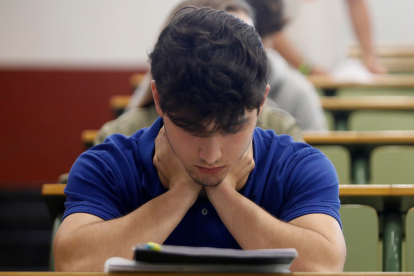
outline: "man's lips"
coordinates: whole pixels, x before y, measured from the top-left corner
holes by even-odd
[[[196,166],[198,170],[202,173],[207,174],[216,174],[222,171],[224,167],[224,166],[212,168],[206,168],[204,167]]]

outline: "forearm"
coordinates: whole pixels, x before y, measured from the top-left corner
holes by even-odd
[[[364,56],[375,55],[374,48],[372,42],[372,34],[369,13],[366,4],[364,0],[348,0],[349,6],[349,10],[354,29]]]
[[[277,32],[273,37],[273,48],[277,51],[278,51],[281,56],[293,66],[298,69],[300,66],[304,61],[304,59],[288,40],[286,38],[283,32]]]
[[[239,244],[244,249],[294,248],[298,251],[299,256],[292,265],[291,271],[341,271],[343,266],[342,255],[336,250],[336,246],[319,233],[287,223],[278,220],[251,201],[232,189],[230,185],[222,185],[223,183],[218,186],[208,190],[210,200],[227,228]]]
[[[148,202],[133,212],[121,218],[108,221],[102,221],[84,225],[71,232],[58,236],[55,242],[55,254],[57,269],[67,271],[102,271],[105,260],[111,257],[117,256],[131,259],[133,253],[131,249],[133,245],[140,243],[154,242],[162,244],[179,223],[193,203],[196,198],[196,194],[192,195],[191,191],[173,188],[162,195]]]

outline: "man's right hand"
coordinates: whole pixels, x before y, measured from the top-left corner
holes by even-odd
[[[179,184],[183,184],[188,185],[194,187],[198,195],[202,187],[202,186],[194,182],[186,170],[181,162],[171,148],[171,147],[166,136],[165,129],[166,128],[162,127],[159,132],[158,136],[155,140],[155,153],[153,158],[153,162],[158,171],[158,175],[162,184],[165,188],[170,190],[175,185]]]

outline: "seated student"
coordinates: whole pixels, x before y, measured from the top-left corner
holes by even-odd
[[[274,130],[263,130],[255,127],[258,116],[262,110],[269,88],[267,84],[268,62],[261,40],[254,28],[228,13],[207,8],[188,7],[180,10],[162,32],[150,57],[153,80],[151,84],[157,112],[160,116],[150,128],[142,129],[129,137],[117,134],[108,137],[105,142],[83,153],[73,165],[65,192],[67,196],[66,210],[54,243],[56,270],[99,271],[107,258],[117,256],[132,259],[131,247],[138,243],[155,242],[160,244],[248,249],[283,248],[296,248],[300,256],[292,264],[291,271],[342,271],[345,259],[345,247],[339,215],[338,180],[333,164],[319,151],[304,143],[295,143],[289,135],[275,135]]]
[[[286,111],[299,121],[302,130],[327,130],[327,124],[325,115],[318,94],[313,86],[298,70],[291,68],[284,58],[272,48],[275,33],[280,31],[284,26],[285,21],[283,15],[283,2],[280,0],[247,0],[255,12],[255,27],[261,37],[264,44],[271,68],[271,73],[269,76],[269,84],[271,88],[267,96],[275,101],[280,108]]]
[[[271,48],[272,40],[272,36],[284,26],[282,3],[278,0],[270,1],[253,0],[249,2],[256,10],[256,28],[264,41],[271,67],[271,71],[269,79],[271,89],[269,93],[269,98],[276,102],[278,108],[284,110],[293,116],[299,123],[302,130],[328,130],[326,119],[317,92],[310,82],[300,73],[296,70],[291,68],[283,58],[275,51]],[[244,0],[221,1],[217,0],[190,0],[183,3],[198,6],[206,6],[231,12],[236,11],[236,15],[247,22],[252,22],[252,14],[247,4]],[[137,108],[150,106],[153,102],[150,86],[151,77],[149,72],[134,93],[126,110],[127,111]]]

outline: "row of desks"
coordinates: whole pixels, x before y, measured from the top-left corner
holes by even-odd
[[[400,185],[339,185],[339,196],[342,204],[360,204],[372,206],[374,208],[379,212],[390,211],[405,212],[414,206],[414,185]],[[64,203],[66,199],[64,192],[65,184],[44,184],[42,188],[42,195],[44,198],[52,217],[56,217],[60,213],[64,211]]]
[[[117,273],[89,272],[0,272],[0,276],[69,276],[139,276],[206,276],[257,276],[261,275],[265,276],[280,275],[303,276],[372,276],[414,276],[414,273],[406,273],[384,272],[359,272],[337,273],[332,273],[326,272],[322,273],[308,272],[298,272],[286,274],[266,273],[252,273],[244,272],[246,273],[212,272],[139,272]]]
[[[376,52],[376,56],[379,58],[413,58],[414,56],[414,45],[412,44],[396,44],[392,45],[378,45],[375,47]],[[353,45],[348,48],[348,56],[351,57],[362,57],[362,52],[361,48],[357,45]]]
[[[371,197],[380,196],[390,197],[409,196],[414,196],[414,185],[400,184],[394,184],[390,185],[339,185],[339,193],[340,197],[367,196]],[[42,196],[65,196],[64,191],[66,184],[44,184],[42,187]]]
[[[414,131],[368,131],[364,132],[350,131],[303,131],[303,135],[305,142],[311,145],[345,145],[343,146],[352,145],[414,145]],[[81,138],[86,148],[91,147],[97,134],[98,130],[84,130],[82,134]]]
[[[414,110],[414,96],[377,96],[375,97],[320,97],[321,104],[324,110],[331,111],[343,111],[366,110]],[[130,100],[131,96],[127,95],[121,95],[119,96],[113,96],[110,100],[110,105],[112,110],[123,112]]]
[[[363,97],[320,97],[321,104],[323,109],[332,111],[336,110],[351,111],[361,109],[375,109],[398,110],[410,110],[414,109],[414,96],[385,96],[367,97],[361,96]],[[112,109],[125,109],[128,104],[130,100],[131,96],[127,95],[112,96],[110,100],[110,105]]]
[[[316,75],[308,76],[308,79],[315,87],[323,90],[328,89],[355,88],[414,88],[414,75],[409,74],[405,75],[389,75],[374,75],[368,78],[361,79],[341,78],[337,78],[328,76],[320,75]],[[143,78],[143,74],[134,74],[130,79],[130,83],[132,87],[137,87]]]

